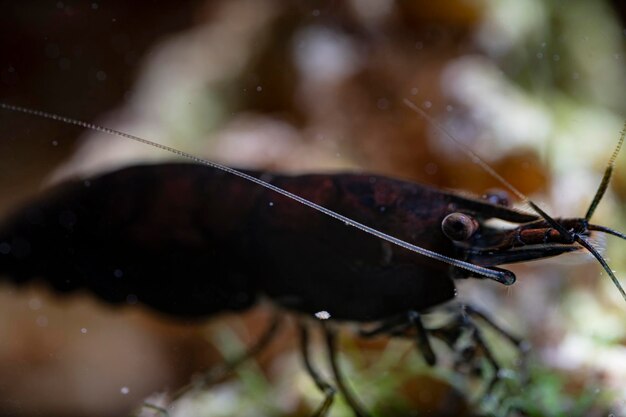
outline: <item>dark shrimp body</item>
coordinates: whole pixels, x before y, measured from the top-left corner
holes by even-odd
[[[265,296],[284,308],[323,319],[378,323],[359,331],[364,338],[381,336],[412,337],[429,366],[438,362],[429,339],[438,338],[456,353],[455,367],[475,373],[481,355],[491,366],[494,373],[486,389],[489,394],[500,377],[500,367],[474,320],[480,320],[514,345],[523,358],[527,346],[473,306],[456,304],[450,322],[426,328],[421,314],[456,297],[455,278],[488,278],[508,286],[515,281],[515,274],[497,265],[545,258],[584,248],[596,258],[626,301],[626,293],[606,261],[588,238],[595,231],[626,239],[625,233],[589,223],[608,186],[625,133],[624,129],[584,218],[554,219],[498,174],[475,153],[432,122],[472,159],[537,214],[530,214],[510,208],[508,196],[499,191],[480,198],[386,177],[366,174],[319,174],[292,176],[240,171],[136,136],[51,113],[0,103],[0,108],[75,125],[149,145],[196,162],[135,166],[93,178],[60,184],[0,222],[0,277],[19,283],[40,277],[62,293],[85,288],[111,304],[143,303],[164,314],[183,319],[206,318],[225,311],[243,311]],[[327,416],[336,390],[314,369],[309,352],[310,330],[306,320],[298,319],[300,349],[306,370],[324,397],[314,416]],[[337,331],[324,320],[320,321],[336,385],[357,417],[369,415],[348,387],[337,364]],[[270,342],[282,318],[277,314],[261,337],[233,366],[260,351]],[[421,109],[405,99],[407,106],[431,120]],[[465,334],[471,338],[470,346],[463,340]]]
[[[324,310],[335,320],[376,321],[412,310],[422,311],[452,299],[456,293],[452,277],[468,277],[468,273],[395,246],[242,179],[201,165],[173,163],[130,167],[87,180],[62,183],[8,218],[0,227],[0,275],[21,282],[40,277],[61,292],[87,288],[109,303],[141,302],[161,312],[181,318],[203,318],[222,311],[247,309],[263,294],[284,307],[311,315]],[[549,243],[542,233],[538,250],[524,242],[524,223],[532,222],[533,229],[546,230],[537,217],[482,200],[418,184],[374,175],[350,174],[286,176],[248,172],[275,185],[398,238],[442,254],[486,266],[556,255],[579,247]],[[457,212],[465,213],[477,221],[478,230],[465,241],[454,241],[441,230],[444,217]],[[483,223],[491,217],[522,224],[516,229],[495,229]]]

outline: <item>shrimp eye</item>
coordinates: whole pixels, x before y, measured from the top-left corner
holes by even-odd
[[[447,237],[455,241],[465,241],[471,238],[478,228],[479,226],[478,222],[471,216],[461,213],[456,212],[448,215],[442,220],[442,230]]]
[[[510,197],[508,193],[501,189],[490,189],[481,197],[491,204],[507,207],[510,207],[511,203]]]

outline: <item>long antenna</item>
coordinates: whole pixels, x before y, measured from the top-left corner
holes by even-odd
[[[626,134],[626,122],[620,134],[620,138],[617,145],[612,154],[605,170],[603,177],[594,197],[591,203],[585,216],[585,220],[589,221],[594,213],[606,190],[608,186],[615,166],[615,162],[623,144]]]
[[[108,134],[125,138],[163,150],[200,164],[221,170],[252,182],[291,199],[364,232],[406,249],[435,260],[440,261],[501,283],[509,286],[515,282],[514,274],[505,270],[496,270],[483,267],[446,256],[412,244],[377,230],[371,227],[356,221],[306,199],[253,176],[227,166],[204,159],[174,148],[109,128],[56,114],[8,104],[0,102],[0,108],[11,111],[18,112],[53,120]]]
[[[427,120],[460,148],[469,158],[497,180],[514,194],[521,200],[532,208],[553,228],[558,231],[563,238],[569,243],[577,242],[591,253],[598,261],[607,273],[626,302],[626,293],[617,278],[608,264],[600,254],[586,238],[579,233],[567,230],[559,223],[546,213],[526,196],[498,173],[485,161],[470,148],[455,137],[446,129],[423,110],[406,98],[403,102],[411,109]],[[621,133],[620,139],[617,146],[612,155],[600,186],[589,208],[585,221],[588,221],[607,188],[616,159],[623,143],[626,130],[626,123]],[[621,237],[617,232],[604,228],[602,231]],[[601,230],[601,227],[594,226],[595,230]]]

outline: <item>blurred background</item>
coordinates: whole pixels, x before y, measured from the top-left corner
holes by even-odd
[[[345,171],[372,172],[480,194],[499,185],[402,102],[407,98],[426,111],[490,163],[502,175],[555,216],[583,216],[626,119],[626,7],[621,1],[405,0],[207,0],[109,2],[95,1],[0,2],[0,100],[102,124],[236,167],[297,173]],[[451,352],[436,344],[444,365],[428,370],[410,342],[354,339],[349,325],[342,334],[342,366],[365,405],[379,416],[527,415],[532,416],[626,416],[626,305],[598,265],[579,253],[560,259],[513,266],[519,280],[511,289],[485,282],[461,282],[458,296],[492,312],[498,323],[531,342],[530,384],[520,384],[513,350],[498,336],[487,334],[496,355],[512,371],[494,397],[480,399],[481,380],[454,373],[449,366]],[[156,411],[138,407],[145,400],[159,404],[196,374],[241,351],[257,337],[269,315],[264,306],[238,316],[220,316],[206,323],[182,323],[136,306],[112,309],[84,293],[60,298],[41,284],[18,288],[3,283],[0,294],[0,416],[85,416],[158,415]],[[141,145],[41,119],[3,111],[0,115],[0,217],[55,181],[102,172],[133,163],[173,159],[172,155]],[[287,326],[266,352],[214,387],[184,396],[170,410],[171,416],[309,416],[322,399],[300,365],[292,327]],[[611,188],[594,216],[594,222],[626,231],[623,206],[626,198],[626,163],[621,156]],[[598,241],[617,276],[626,278],[626,243],[612,238]],[[330,416],[352,415],[340,397]],[[318,361],[327,374],[321,348]]]

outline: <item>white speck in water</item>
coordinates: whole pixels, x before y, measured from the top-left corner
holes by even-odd
[[[428,101],[425,101],[423,104],[424,107],[427,108],[431,108],[432,106],[432,102]]]
[[[320,15],[320,11],[319,9],[315,9],[312,11],[312,15],[315,17],[318,17]]]
[[[58,146],[58,141],[54,140],[52,142],[53,147],[54,146]]]
[[[536,56],[538,59],[542,59],[543,57],[543,53],[540,52],[536,54]]]
[[[98,81],[102,81],[106,80],[107,76],[107,74],[103,71],[99,71],[96,73],[96,77]]]
[[[274,204],[273,202],[269,202],[269,206],[271,207],[275,205]]]
[[[120,392],[121,394],[126,395],[129,393],[129,388],[127,386],[123,386],[122,388],[121,386]]]
[[[82,334],[86,334],[87,332],[87,328],[81,328],[80,331]]]
[[[412,87],[410,91],[411,95],[417,95],[419,93],[419,89],[416,87]]]
[[[37,310],[41,309],[42,305],[42,303],[40,299],[36,297],[32,297],[28,302],[28,304],[29,308],[33,310]]]
[[[84,182],[84,186],[86,187],[90,187],[91,186],[91,182],[89,180],[85,180]]]
[[[262,85],[261,87],[260,85],[256,87],[256,91],[259,92],[261,92],[263,88],[262,89]]]
[[[553,57],[553,61],[555,61],[555,62],[560,60],[560,55],[556,54],[554,54]]]
[[[329,312],[324,310],[323,310],[314,314],[316,318],[317,318],[320,320],[326,320],[330,318],[331,316]]]
[[[47,316],[41,315],[36,318],[36,324],[41,327],[46,327],[48,324],[48,320]]]
[[[547,44],[546,42],[542,42],[541,45],[542,48],[544,48],[548,45]]]

